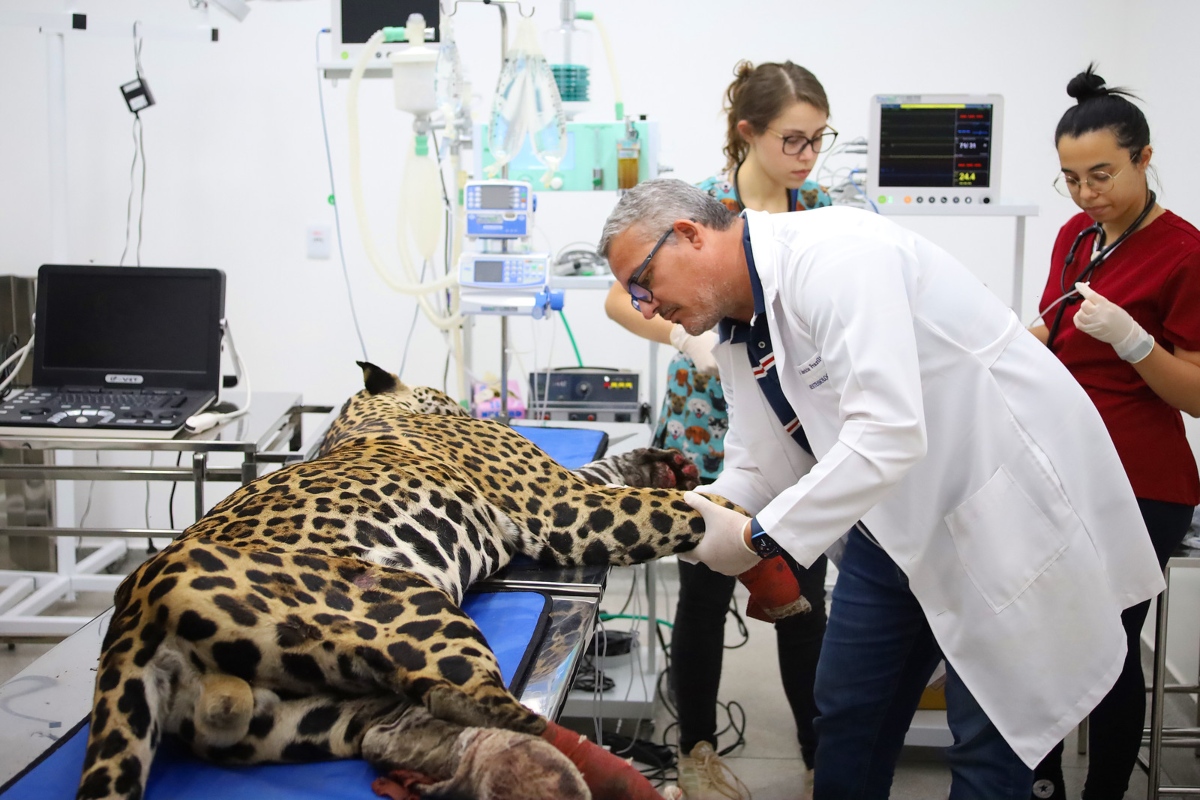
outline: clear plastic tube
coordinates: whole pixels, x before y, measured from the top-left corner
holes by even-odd
[[[619,121],[624,117],[623,97],[621,83],[616,61],[606,29],[601,20],[592,13],[587,15],[576,15],[581,18],[590,20],[594,23],[600,36],[605,53],[613,86],[614,96],[615,119]]]
[[[461,59],[454,34],[452,17],[443,16],[441,20],[441,32],[442,40],[435,71],[435,93],[438,107],[442,111],[448,126],[457,118],[463,107],[463,83]]]
[[[522,19],[517,30],[516,39],[505,60],[498,82],[490,119],[488,143],[494,162],[488,169],[488,174],[494,176],[519,153],[525,139],[529,134],[533,155],[548,168],[541,180],[547,185],[565,155],[567,143],[565,117],[553,73],[537,42],[537,34],[531,19]]]

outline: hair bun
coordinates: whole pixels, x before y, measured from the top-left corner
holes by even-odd
[[[1067,94],[1081,103],[1097,97],[1105,96],[1109,93],[1104,78],[1094,73],[1094,65],[1090,65],[1087,70],[1076,75],[1067,85]]]

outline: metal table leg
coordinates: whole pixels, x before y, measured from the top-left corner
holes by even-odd
[[[195,513],[195,519],[199,520],[204,514],[205,510],[204,495],[204,482],[206,469],[207,453],[203,452],[194,452],[192,461]]]
[[[1157,605],[1153,667],[1151,712],[1150,719],[1150,732],[1147,800],[1158,800],[1160,783],[1164,709],[1166,645],[1171,567],[1169,561],[1164,572],[1165,588],[1156,601]]]

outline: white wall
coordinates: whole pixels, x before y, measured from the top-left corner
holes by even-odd
[[[1006,96],[1003,195],[1042,208],[1028,226],[1022,310],[1028,319],[1040,293],[1053,236],[1074,207],[1050,188],[1057,166],[1051,136],[1068,103],[1065,82],[1093,59],[1110,82],[1136,88],[1151,123],[1164,206],[1200,222],[1200,164],[1194,156],[1194,82],[1200,63],[1191,38],[1200,23],[1200,8],[1191,0],[1012,0],[1002,3],[933,0],[796,3],[790,0],[662,2],[580,2],[605,18],[622,72],[626,110],[660,122],[664,145],[661,157],[683,179],[698,180],[720,167],[723,130],[720,102],[736,59],[797,61],[821,77],[833,105],[832,123],[845,139],[865,134],[869,95],[879,92],[997,92]],[[207,20],[221,29],[218,44],[146,36],[141,62],[158,104],[144,114],[148,177],[143,264],[221,267],[228,275],[227,309],[258,390],[298,391],[310,402],[336,402],[357,388],[359,347],[338,262],[305,259],[305,226],[333,222],[313,67],[316,32],[330,23],[328,0],[251,0],[252,13],[241,25],[214,11]],[[117,88],[134,75],[131,36],[103,34],[98,28],[128,29],[135,19],[179,27],[205,24],[206,12],[190,10],[187,0],[0,0],[0,242],[0,272],[29,275],[51,258],[48,187],[46,37],[30,26],[8,25],[15,11],[72,10],[89,14],[94,31],[66,36],[70,262],[114,264],[122,253],[131,153],[130,117]],[[344,83],[323,85],[352,289],[371,360],[398,370],[415,303],[389,291],[365,262],[349,196]],[[389,85],[367,82],[361,100],[368,203],[379,246],[389,255],[403,155],[411,138],[411,118],[393,109]],[[1008,301],[1013,226],[1010,220],[924,220],[914,226],[955,253]],[[575,292],[566,308],[586,364],[645,369],[647,349],[604,319],[601,292]],[[457,18],[459,43],[477,95],[476,118],[482,120],[498,72],[499,28],[495,8],[462,4]],[[577,240],[594,240],[614,195],[542,195],[538,242],[551,250]],[[574,363],[561,323],[512,323],[516,377],[533,366],[532,337],[538,336],[542,364],[555,326],[553,366]],[[413,383],[441,384],[445,357],[441,336],[421,319],[403,377]],[[140,489],[103,487],[93,522],[141,523]],[[496,320],[482,320],[475,334],[477,371],[499,371]],[[1180,645],[1177,666],[1195,675],[1197,619],[1177,615],[1191,637]],[[593,73],[595,119],[609,112],[613,96],[602,64]],[[537,0],[535,20],[540,31],[556,25],[558,0]],[[154,498],[153,523],[165,524],[165,498]],[[1178,608],[1199,605],[1179,591]]]

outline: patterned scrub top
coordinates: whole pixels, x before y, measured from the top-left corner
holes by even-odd
[[[679,449],[696,465],[705,484],[714,480],[721,472],[724,456],[723,440],[729,426],[727,410],[719,377],[698,373],[691,359],[677,351],[668,366],[666,391],[654,438],[654,446]],[[737,195],[732,174],[726,173],[707,178],[696,185],[736,213],[745,210]],[[789,191],[792,210],[799,211],[831,205],[831,199],[815,181],[808,180],[797,190]]]

